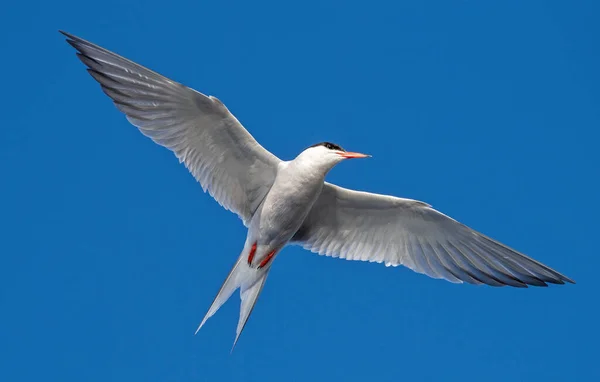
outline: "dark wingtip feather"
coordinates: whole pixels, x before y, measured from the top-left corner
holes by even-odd
[[[62,30],[59,30],[59,34],[60,33],[66,37],[67,39],[66,41],[70,43],[73,42],[87,42],[87,41],[78,37],[74,35],[69,33]]]
[[[546,283],[558,285],[564,285],[565,283],[576,284],[575,281],[561,274],[558,275],[560,276],[555,279],[549,280],[544,280],[545,282]],[[538,285],[545,287],[549,285]]]
[[[550,281],[546,281],[554,284],[563,285],[566,283],[575,284],[575,281],[557,272],[556,273],[556,279]]]
[[[574,280],[567,277],[563,275],[562,276],[562,281],[565,281],[572,284],[576,284],[576,282]]]
[[[62,30],[58,30],[58,32],[65,36],[67,38],[66,40],[69,44],[73,45],[77,40],[80,40],[77,37],[69,33]]]
[[[66,37],[67,37],[66,42],[68,43],[79,52],[83,53],[81,47],[87,47],[85,46],[92,47],[96,47],[99,49],[103,49],[99,47],[98,48],[95,44],[88,42],[88,41],[71,34],[70,33],[60,30],[58,31]]]
[[[79,47],[77,42],[73,40],[67,39],[66,42],[79,52],[81,52],[81,49]]]
[[[103,65],[102,64],[93,58],[84,54],[79,51],[76,54],[77,56],[83,64],[87,66],[88,68],[93,69],[94,65],[96,67],[100,67]]]

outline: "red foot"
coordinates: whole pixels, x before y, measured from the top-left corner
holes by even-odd
[[[267,265],[274,256],[276,251],[275,250],[271,252],[261,261],[261,262],[258,267],[258,269],[259,269]]]
[[[252,246],[250,252],[249,256],[248,257],[248,264],[251,265],[253,259],[256,251],[257,245],[256,241]]]

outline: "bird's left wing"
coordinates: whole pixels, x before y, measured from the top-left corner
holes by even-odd
[[[529,285],[544,286],[548,283],[562,284],[573,281],[548,267],[460,223],[419,201],[350,190],[326,182],[323,190],[303,224],[291,242],[319,254],[347,259],[383,263],[394,266],[401,265],[434,278],[441,278],[453,282],[464,282],[497,286],[509,285],[519,287]]]
[[[88,71],[120,110],[126,114],[128,120],[153,141],[171,150],[193,175],[205,191],[209,192],[223,207],[236,213],[247,225],[256,209],[272,186],[280,160],[260,145],[217,98],[207,96],[161,75],[92,43],[62,31],[68,42],[77,50],[79,59],[88,67]]]

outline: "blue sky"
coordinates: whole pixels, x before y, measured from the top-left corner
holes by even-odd
[[[598,332],[597,238],[600,104],[599,4],[593,1],[462,1],[384,2],[318,1],[288,2],[105,0],[101,4],[70,1],[11,2],[0,26],[3,120],[0,137],[2,264],[0,268],[0,381],[338,381],[459,380],[600,381],[597,353]],[[285,160],[317,141],[330,140],[352,150],[370,153],[374,158],[340,164],[327,179],[348,187],[418,199],[576,279],[577,285],[522,290],[454,285],[398,268],[320,257],[295,247],[287,248],[277,259],[263,293],[234,353],[230,355],[240,301],[235,295],[196,336],[192,335],[241,249],[246,234],[242,223],[207,196],[170,152],[152,143],[125,120],[86,72],[57,30],[63,29],[97,43],[198,90],[219,97],[263,145]]]

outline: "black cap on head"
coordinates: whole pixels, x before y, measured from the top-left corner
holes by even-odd
[[[320,142],[322,143],[318,143],[311,146],[309,147],[323,146],[330,150],[334,150],[341,151],[345,152],[347,150],[345,150],[340,146],[333,143],[327,142]]]

